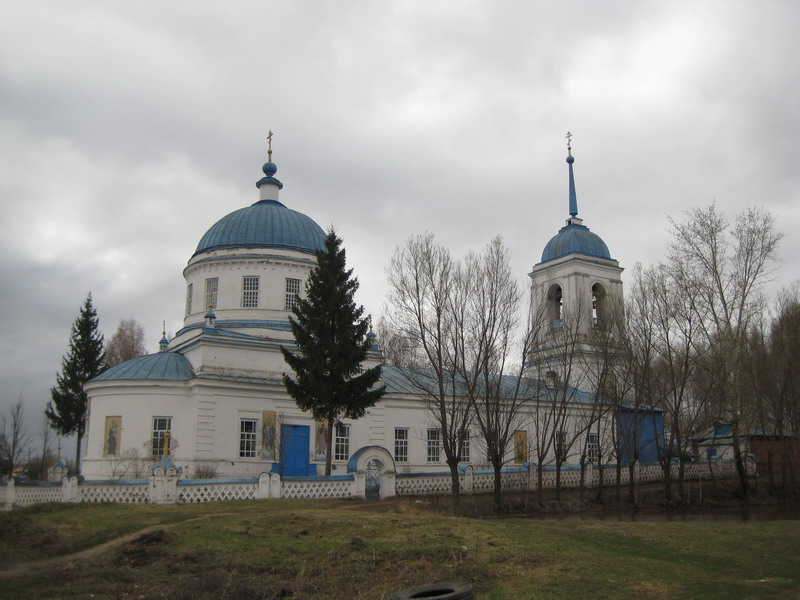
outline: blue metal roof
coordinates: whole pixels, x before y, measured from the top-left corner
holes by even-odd
[[[198,244],[195,254],[219,249],[240,248],[280,248],[315,254],[316,250],[324,248],[325,233],[319,225],[308,216],[288,208],[276,200],[262,200],[252,205],[236,211],[222,218],[206,232]]]
[[[194,378],[194,373],[188,360],[182,355],[175,352],[159,352],[135,358],[122,363],[111,368],[92,380],[93,381],[142,380],[167,381],[182,381]]]
[[[577,253],[604,259],[612,259],[606,243],[597,235],[593,233],[585,226],[572,223],[561,228],[558,233],[548,242],[543,251],[541,262],[552,260],[573,253]]]

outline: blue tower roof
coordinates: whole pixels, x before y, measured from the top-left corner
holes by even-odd
[[[238,248],[278,248],[298,251],[314,255],[317,249],[324,249],[325,233],[315,221],[306,215],[290,209],[277,200],[277,196],[265,198],[262,194],[262,199],[254,204],[231,213],[221,219],[207,231],[198,244],[195,254],[214,250]],[[273,189],[282,189],[283,184],[274,177],[278,167],[270,161],[263,165],[264,177],[255,184],[258,188],[268,184]]]
[[[546,245],[542,254],[541,262],[553,260],[571,254],[576,253],[598,258],[613,260],[606,244],[599,236],[591,232],[588,227],[584,226],[581,219],[577,217],[578,213],[573,168],[574,158],[571,154],[571,146],[568,145],[569,154],[566,160],[569,166],[569,212],[570,216],[565,225]],[[569,132],[567,138],[571,139]]]
[[[213,250],[233,248],[281,248],[314,254],[316,250],[324,248],[325,234],[321,227],[308,216],[287,208],[277,200],[262,200],[250,206],[236,211],[222,218],[207,231],[198,244],[195,254]]]
[[[586,226],[575,224],[568,224],[560,229],[558,233],[546,245],[542,254],[541,263],[573,253],[577,253],[599,258],[612,259],[606,243],[597,235],[593,233]]]
[[[145,380],[176,381],[184,381],[194,377],[194,373],[190,363],[184,356],[175,352],[166,351],[137,357],[112,367],[91,381]]]

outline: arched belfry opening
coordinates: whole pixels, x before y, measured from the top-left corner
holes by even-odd
[[[608,325],[609,317],[608,297],[606,289],[601,283],[595,283],[592,287],[592,325],[596,328],[603,328]]]
[[[560,328],[563,317],[563,294],[561,286],[557,284],[552,284],[548,290],[547,297],[547,313],[553,328]]]

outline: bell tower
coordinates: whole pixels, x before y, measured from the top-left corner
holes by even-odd
[[[545,246],[540,262],[534,265],[529,275],[531,282],[530,286],[532,349],[528,356],[529,376],[555,378],[581,389],[591,389],[593,385],[590,379],[604,353],[604,349],[613,339],[613,330],[621,325],[623,302],[622,270],[617,260],[613,259],[604,241],[584,225],[578,214],[573,167],[575,160],[571,152],[571,134],[568,132],[569,216],[565,225]]]

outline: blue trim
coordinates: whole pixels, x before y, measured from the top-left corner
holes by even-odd
[[[149,483],[149,479],[113,479],[109,480],[86,480],[81,482],[82,485],[112,485],[116,484],[121,485],[140,485]]]
[[[282,481],[352,481],[356,478],[352,475],[337,475],[335,476],[288,476],[282,477]]]
[[[218,484],[243,483],[258,483],[258,478],[246,477],[239,478],[229,478],[207,479],[182,479],[177,481],[177,485],[195,485]]]

